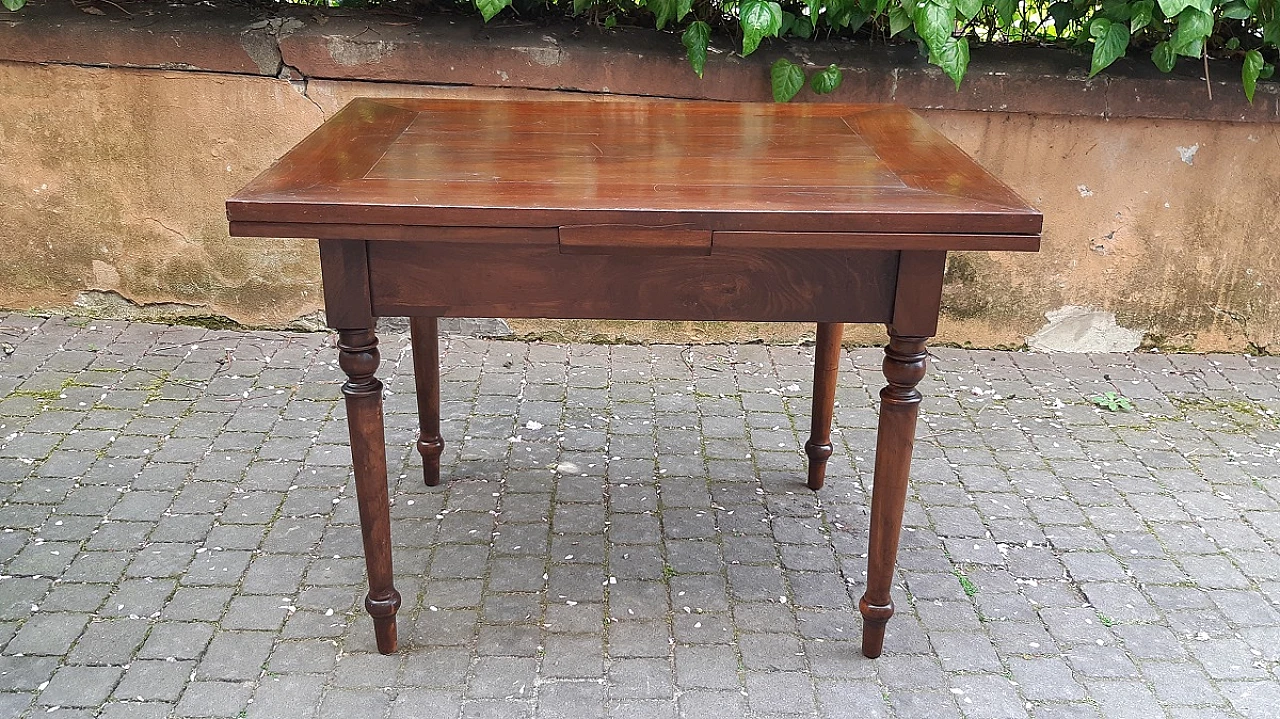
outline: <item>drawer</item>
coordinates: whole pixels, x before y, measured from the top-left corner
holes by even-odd
[[[483,316],[568,319],[631,319],[755,321],[888,322],[892,316],[899,253],[894,250],[744,247],[712,248],[709,235],[691,233],[656,245],[647,237],[620,242],[590,230],[561,233],[541,229],[529,231],[524,241],[371,241],[367,243],[370,284],[374,314],[387,316],[425,314],[468,317]]]

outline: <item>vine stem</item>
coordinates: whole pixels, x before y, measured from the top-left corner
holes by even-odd
[[[1204,71],[1204,76],[1209,102],[1213,100],[1208,61],[1207,48],[1207,43],[1202,49],[1202,56]]]

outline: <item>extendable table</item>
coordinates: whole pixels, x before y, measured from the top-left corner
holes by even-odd
[[[864,620],[862,652],[879,657],[893,604],[890,593],[902,521],[928,339],[936,333],[947,251],[1035,251],[1041,238],[1042,216],[914,113],[898,106],[638,100],[596,101],[385,99],[354,99],[226,203],[232,236],[319,239],[326,321],[337,333],[369,590],[365,602],[381,653],[395,652],[399,594],[393,585],[388,490],[376,317],[409,316],[420,422],[418,444],[427,485],[439,483],[441,449],[437,317],[503,317],[815,322],[817,326],[811,434],[805,445],[808,488],[820,490],[832,448],[831,428],[843,323],[883,323],[888,331],[875,457],[866,590],[858,605]]]

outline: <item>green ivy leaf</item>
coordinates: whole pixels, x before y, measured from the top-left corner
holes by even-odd
[[[1128,23],[1132,16],[1132,8],[1129,0],[1102,0],[1102,5],[1100,14],[1116,22],[1121,22]]]
[[[681,40],[687,51],[687,57],[697,75],[702,78],[707,58],[707,51],[711,29],[708,23],[700,20],[694,20],[682,34]]]
[[[804,0],[804,3],[809,11],[809,17],[812,19],[816,27],[816,22],[819,16],[822,4],[822,0]]]
[[[1090,77],[1094,76],[1119,58],[1124,56],[1130,41],[1130,31],[1126,24],[1099,19],[1091,27],[1091,33],[1094,37],[1094,47],[1091,66]],[[1099,32],[1098,27],[1104,23],[1103,29]]]
[[[1175,52],[1192,57],[1200,57],[1203,40],[1211,33],[1213,26],[1213,16],[1196,8],[1188,7],[1177,16],[1178,25],[1170,41]]]
[[[1273,78],[1275,67],[1273,64],[1267,63],[1263,67],[1259,74],[1259,78],[1264,80]]]
[[[1280,15],[1263,24],[1263,42],[1275,46],[1280,46]]]
[[[26,0],[0,0],[6,9],[12,11],[16,11],[22,8],[26,4]]]
[[[825,0],[826,12],[824,16],[828,25],[833,28],[850,28],[855,29],[861,26],[870,15],[861,8],[858,0]]]
[[[662,30],[668,22],[681,20],[692,10],[692,0],[645,0],[645,5],[655,16],[656,29]]]
[[[482,15],[485,22],[487,22],[511,4],[511,0],[474,0],[475,5]]]
[[[1159,0],[1159,5],[1166,18],[1174,18],[1186,8],[1195,4],[1192,0]]]
[[[1080,15],[1072,4],[1073,3],[1060,1],[1051,4],[1048,9],[1049,15],[1053,18],[1055,29],[1061,36],[1065,32],[1070,23]]]
[[[944,42],[941,48],[931,54],[930,61],[942,68],[947,75],[954,81],[957,91],[959,89],[970,59],[969,45],[966,37],[956,38],[948,37]]]
[[[967,20],[973,18],[983,7],[983,0],[954,0],[954,6],[959,12],[962,17]]]
[[[1253,12],[1243,0],[1233,0],[1224,4],[1221,9],[1221,13],[1223,17],[1240,20],[1244,20],[1248,19],[1252,16]]]
[[[901,7],[896,5],[890,9],[888,14],[890,26],[891,36],[895,36],[902,31],[911,26],[913,21],[909,12]]]
[[[792,34],[793,28],[798,17],[792,13],[787,11],[783,11],[783,22],[779,33],[779,37],[784,37]]]
[[[818,72],[811,78],[810,85],[811,89],[817,94],[828,94],[836,90],[842,82],[843,78],[842,72],[837,65],[831,64],[825,69]]]
[[[802,39],[808,39],[812,36],[814,28],[811,21],[808,17],[801,16],[796,19],[794,26],[791,31],[793,35]]]
[[[747,0],[741,5],[739,22],[744,34],[743,39],[743,56],[747,56],[756,50],[760,42],[764,37],[777,35],[782,25],[782,11],[779,3],[766,0]]]
[[[949,6],[941,6],[929,0],[925,0],[917,8],[913,18],[916,31],[925,42],[932,54],[939,52],[950,38],[955,27],[955,17],[953,8]]]
[[[995,7],[998,25],[1001,28],[1007,28],[1013,23],[1013,17],[1018,5],[1018,0],[995,0]]]
[[[580,14],[590,7],[593,4],[594,0],[573,0],[573,14],[576,15]]]
[[[1131,33],[1136,33],[1142,29],[1150,25],[1153,19],[1153,15],[1155,3],[1154,0],[1140,0],[1132,6],[1132,16],[1130,26]]]
[[[1254,49],[1247,52],[1244,60],[1242,72],[1242,81],[1246,97],[1252,105],[1257,82],[1265,63],[1263,56],[1258,50]]]
[[[771,66],[770,72],[773,97],[776,102],[789,102],[800,90],[804,84],[805,77],[802,67],[782,57]]]
[[[674,21],[682,21],[692,10],[693,0],[676,0],[676,13],[674,17]]]
[[[1155,46],[1152,52],[1152,61],[1161,71],[1167,73],[1172,71],[1176,62],[1176,54],[1169,42],[1163,41]]]

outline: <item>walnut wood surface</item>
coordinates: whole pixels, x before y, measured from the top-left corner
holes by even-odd
[[[858,603],[864,619],[862,653],[870,659],[882,654],[886,624],[895,611],[890,594],[905,504],[915,430],[921,396],[916,387],[925,374],[927,353],[925,347],[926,337],[901,336],[891,327],[889,344],[885,349],[883,372],[889,384],[880,392],[881,404],[877,435],[870,527],[866,591]]]
[[[563,254],[660,255],[710,255],[712,251],[712,232],[706,230],[688,229],[682,226],[662,227],[646,227],[630,225],[584,225],[580,226],[563,226],[559,228],[559,251]]]
[[[382,402],[383,385],[375,375],[380,361],[376,337],[372,329],[362,330],[344,330],[339,333],[340,366],[348,377],[342,388],[347,411],[350,442],[369,588],[364,605],[373,619],[378,651],[384,654],[394,653],[397,646],[396,615],[402,599],[393,584],[387,472]]]
[[[438,320],[434,317],[412,317],[410,321],[412,356],[415,378],[417,404],[419,416],[419,437],[416,445],[423,461],[424,482],[428,486],[437,486],[440,481],[440,458],[444,445],[440,430],[440,382],[438,328]]]
[[[1042,217],[908,109],[892,106],[823,104],[748,104],[672,101],[599,103],[453,100],[392,100],[357,98],[228,202],[229,219],[256,233],[271,234],[270,223],[457,226],[550,227],[587,224],[683,225],[714,231],[833,232],[909,232],[934,234],[932,249],[950,249],[947,234],[1019,234],[1008,249],[1033,249]]]
[[[379,280],[372,285],[373,311],[382,316],[422,314],[439,316],[758,321],[888,322],[891,317],[899,253],[886,251],[839,252],[750,250],[705,256],[650,256],[561,254],[554,245],[455,245],[446,251],[426,252],[415,243],[369,242],[369,272]]]
[[[807,486],[815,491],[824,486],[826,463],[834,451],[830,435],[834,411],[834,399],[836,393],[843,324],[837,323],[818,323],[816,334],[813,393],[810,437],[803,447],[809,460]]]

